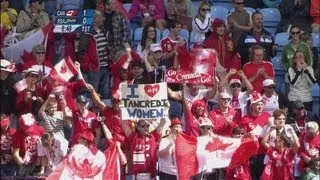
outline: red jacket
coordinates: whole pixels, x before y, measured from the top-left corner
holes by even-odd
[[[17,94],[16,103],[16,107],[19,113],[22,114],[31,113],[32,111],[33,104],[32,101],[33,101],[32,98],[28,99],[27,103],[24,99],[26,95],[27,91],[27,89],[25,89],[25,90]],[[39,86],[37,86],[35,91],[33,92],[32,93],[33,97],[41,97],[44,101],[45,99],[45,92],[43,88]]]
[[[312,0],[311,3],[310,11],[310,15],[312,18],[312,22],[316,24],[320,24],[320,0]]]

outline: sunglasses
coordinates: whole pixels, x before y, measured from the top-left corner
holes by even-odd
[[[149,128],[151,126],[147,124],[144,125],[140,125],[141,128]]]
[[[160,49],[159,51],[155,51],[154,53],[161,53]]]
[[[238,2],[234,4],[240,5],[244,5],[244,2]]]
[[[210,9],[203,8],[202,10],[201,8],[201,11],[206,12],[206,11],[210,11]]]
[[[38,79],[39,75],[35,74],[30,74],[27,76],[32,77],[37,77]]]
[[[156,31],[154,30],[148,30],[148,32],[153,33]]]
[[[291,34],[300,34],[300,31],[295,31],[297,32],[291,32]]]
[[[45,54],[45,52],[36,52],[36,54]]]
[[[265,88],[271,89],[275,89],[277,87],[273,86],[268,86]]]
[[[240,88],[242,86],[239,84],[233,84],[232,83],[231,88]]]
[[[207,130],[211,130],[213,128],[210,126],[201,126],[200,129]]]

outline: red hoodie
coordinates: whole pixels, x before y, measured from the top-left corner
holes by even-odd
[[[311,2],[310,11],[310,15],[312,19],[312,22],[316,24],[320,24],[320,0],[312,0]]]

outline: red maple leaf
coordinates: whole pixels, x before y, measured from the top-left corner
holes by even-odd
[[[210,142],[206,145],[205,150],[207,150],[211,152],[215,151],[220,150],[224,151],[228,147],[231,145],[232,145],[232,143],[228,144],[229,143],[224,143],[223,141],[218,138],[214,138],[213,141]]]
[[[63,74],[67,72],[67,68],[66,65],[62,65],[60,69],[60,73]]]

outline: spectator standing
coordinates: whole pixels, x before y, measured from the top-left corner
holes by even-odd
[[[13,146],[13,136],[16,131],[16,129],[11,128],[10,125],[11,124],[9,116],[2,114],[1,113],[0,122],[1,126],[0,151],[1,155],[0,156],[0,167],[1,165],[0,175],[1,177],[8,176],[16,176],[17,170],[17,165],[13,158],[13,150],[12,152]]]
[[[211,12],[210,4],[207,3],[209,2],[203,1],[199,4],[197,16],[193,19],[192,24],[192,30],[194,37],[192,37],[195,43],[201,43],[203,42],[205,38],[205,34],[209,31],[211,23]]]
[[[209,37],[204,40],[203,45],[207,48],[212,48],[216,50],[218,55],[219,64],[225,69],[228,71],[228,70],[233,69],[240,69],[241,67],[241,61],[239,55],[236,51],[235,45],[231,37],[227,34],[226,29],[226,25],[225,27],[224,21],[218,18],[214,18],[216,19],[212,22],[212,29],[213,31]]]
[[[310,1],[308,0],[282,0],[278,8],[281,14],[281,19],[277,32],[287,32],[290,28],[290,26],[299,26],[301,30],[309,32],[311,31],[310,5]]]
[[[175,20],[179,22],[182,26],[182,28],[187,29],[190,31],[192,30],[192,22],[193,18],[197,15],[196,10],[194,6],[191,1],[192,0],[165,0],[164,3],[164,4],[169,21],[170,20]]]
[[[265,99],[265,104],[264,111],[270,113],[268,114],[273,114],[274,111],[279,109],[279,97],[275,91],[275,84],[273,80],[271,79],[266,79],[262,82],[263,86],[262,94],[264,101]]]
[[[147,75],[145,71],[143,62],[141,62],[141,58],[140,60],[131,61],[130,66],[130,71],[132,75],[132,80],[129,80],[128,83],[137,84],[150,84],[152,82],[151,77]]]
[[[164,19],[165,17],[165,12],[163,4],[164,3],[160,0],[132,0],[132,5],[129,11],[129,18],[131,22],[135,23],[140,26],[144,27],[147,24],[151,23],[155,23],[156,27],[162,30],[165,27],[166,23]]]
[[[14,74],[15,70],[15,65],[8,61],[4,59],[1,59],[0,64],[0,82],[1,86],[0,93],[0,100],[1,98],[0,105],[0,113],[3,113],[9,115],[16,113],[16,108],[15,104],[16,100],[16,91],[13,87],[15,82]]]
[[[20,35],[19,39],[23,39],[37,30],[37,28],[41,28],[49,24],[50,23],[49,16],[46,12],[42,11],[41,6],[43,2],[43,0],[30,0],[27,5],[25,10],[20,11],[20,12],[17,19],[17,33],[22,33],[22,35]]]
[[[19,171],[18,175],[21,176],[34,176],[38,174],[35,170],[38,165],[36,163],[38,158],[37,151],[37,146],[41,137],[44,133],[44,129],[40,126],[37,125],[34,117],[32,114],[28,113],[21,116],[19,120],[19,130],[14,134],[13,139],[13,156],[15,160],[19,166]]]
[[[289,87],[289,91],[288,98],[290,102],[300,100],[304,103],[306,110],[311,111],[312,111],[312,98],[311,91],[312,85],[317,82],[316,81],[312,67],[308,66],[305,59],[303,52],[298,51],[294,54],[293,61],[293,65],[289,68],[288,73],[290,86]]]
[[[102,13],[96,10],[94,16],[93,29],[90,34],[82,34],[80,35],[78,51],[79,55],[79,61],[81,65],[82,72],[84,72],[84,77],[88,83],[92,84],[95,90],[105,99],[110,98],[111,91],[110,82],[109,61],[108,57],[109,51],[107,48],[108,44],[110,43],[106,32],[103,27],[103,23],[105,19]]]
[[[150,45],[154,43],[156,43],[157,32],[155,27],[154,24],[148,24],[146,25],[145,25],[142,31],[142,37],[141,42],[137,45],[137,49],[136,51],[140,56],[143,60],[144,59],[144,55],[143,51],[146,50],[150,50]]]
[[[246,33],[241,35],[238,46],[238,52],[239,52],[242,59],[242,64],[245,64],[250,58],[248,56],[252,50],[253,45],[259,45],[263,48],[265,53],[264,55],[264,59],[268,61],[271,61],[271,57],[273,57],[273,53],[276,49],[276,47],[274,44],[274,39],[271,34],[271,33],[264,29],[263,26],[263,17],[262,13],[258,12],[254,12],[252,15],[252,28]]]
[[[311,0],[310,15],[312,19],[312,32],[317,33],[319,33],[320,31],[320,0]]]
[[[249,80],[252,85],[257,92],[261,92],[263,87],[262,86],[262,82],[266,79],[274,79],[275,75],[275,74],[272,63],[269,62],[264,60],[264,50],[262,46],[256,45],[251,48],[252,50],[251,55],[252,61],[245,64],[242,69],[245,75]]]
[[[316,159],[311,160],[308,166],[309,168],[309,170],[305,173],[304,178],[304,179],[311,180],[318,178],[320,175],[320,158],[316,158]]]
[[[282,54],[282,66],[283,66],[285,70],[287,70],[292,66],[293,62],[293,58],[296,51],[300,51],[304,54],[306,62],[309,66],[312,66],[313,62],[312,57],[312,53],[308,44],[300,40],[301,32],[300,28],[297,26],[292,26],[290,30],[290,35],[289,39],[291,39],[290,43],[284,46]]]
[[[250,15],[244,8],[245,1],[243,0],[233,0],[234,7],[234,11],[229,15],[227,17],[227,27],[231,33],[233,41],[234,41],[236,48],[238,45],[238,41],[239,43],[240,36],[248,31],[252,28],[251,20],[250,19]]]
[[[159,146],[158,154],[159,162],[159,169],[160,173],[159,176],[160,180],[177,180],[177,171],[175,155],[175,143],[176,137],[178,134],[182,132],[182,125],[179,119],[175,117],[171,121],[170,130],[170,134],[166,137],[161,139]]]
[[[17,19],[17,15],[18,15],[16,10],[12,8],[8,8],[9,6],[9,1],[7,0],[1,0],[1,12],[0,10],[1,16],[1,24],[3,24],[8,29],[10,29],[15,26]]]
[[[83,0],[57,0],[56,3],[56,10],[82,10],[83,8]]]

